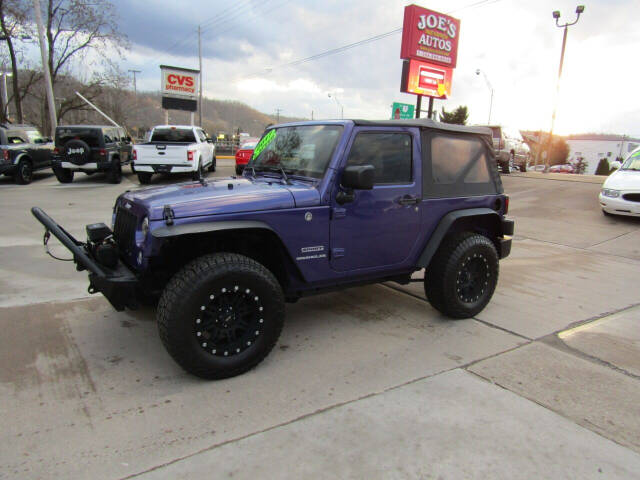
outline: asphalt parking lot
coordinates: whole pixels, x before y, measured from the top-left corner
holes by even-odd
[[[273,353],[253,371],[232,379],[208,383],[186,374],[171,360],[158,338],[153,311],[115,312],[101,296],[89,296],[85,274],[46,256],[42,247],[42,229],[28,211],[33,204],[41,207],[73,234],[82,237],[85,223],[110,222],[112,202],[121,191],[140,187],[135,176],[128,172],[120,185],[106,184],[100,176],[81,176],[70,185],[60,185],[50,173],[36,173],[33,185],[14,186],[9,178],[0,178],[0,443],[0,478],[403,478],[640,478],[640,219],[603,217],[598,205],[599,183],[513,174],[502,178],[511,199],[510,216],[517,221],[512,255],[501,263],[500,283],[489,306],[474,319],[450,321],[428,306],[421,284],[368,286],[302,300],[288,307],[284,331]],[[217,176],[232,175],[231,161],[221,161]]]

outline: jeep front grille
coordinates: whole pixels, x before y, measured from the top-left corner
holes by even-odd
[[[121,252],[130,252],[131,248],[135,242],[135,236],[138,220],[135,214],[124,208],[118,206],[114,226],[114,237]]]

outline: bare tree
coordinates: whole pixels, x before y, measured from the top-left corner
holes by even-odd
[[[26,36],[30,34],[27,18],[28,6],[25,0],[0,0],[0,28],[2,36],[2,40],[6,41],[9,53],[12,72],[12,84],[13,96],[16,112],[16,118],[19,124],[23,122],[23,115],[21,99],[25,96],[20,94],[18,64],[16,47],[14,43],[16,36]],[[6,109],[4,105],[0,116],[4,122],[6,120],[5,115]]]
[[[118,29],[117,21],[118,17],[113,5],[105,0],[46,0],[45,5],[46,11],[44,16],[46,20],[45,31],[47,42],[48,60],[54,92],[57,86],[61,87],[69,81],[74,64],[78,65],[90,57],[91,62],[103,67],[111,65],[116,58],[121,58],[122,50],[128,47],[126,38]],[[104,77],[95,71],[88,82],[70,82],[79,88],[80,93],[91,100],[99,95],[104,84]],[[58,110],[59,120],[71,111],[86,109],[86,105],[75,94],[64,92]],[[47,121],[46,113],[48,106],[44,104],[45,113],[43,123]]]

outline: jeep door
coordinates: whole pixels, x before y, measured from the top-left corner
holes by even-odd
[[[336,200],[336,195],[343,187],[339,186],[332,192],[332,213],[330,230],[331,252],[331,267],[337,271],[349,271],[382,267],[400,267],[406,262],[418,239],[421,215],[420,211],[421,189],[421,165],[419,153],[420,139],[417,129],[386,129],[382,127],[355,127],[342,168],[353,165],[373,165],[375,169],[373,190],[354,190],[353,201],[340,205]]]

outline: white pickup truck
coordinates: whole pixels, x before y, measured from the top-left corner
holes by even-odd
[[[214,142],[202,128],[193,126],[167,125],[153,127],[150,133],[148,142],[135,145],[132,154],[133,167],[141,184],[149,184],[154,173],[191,173],[194,180],[199,180],[203,178],[205,168],[212,172],[216,170],[216,159]]]

